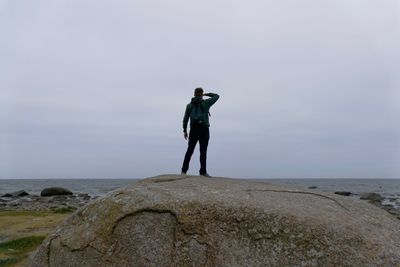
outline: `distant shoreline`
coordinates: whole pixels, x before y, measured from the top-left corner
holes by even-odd
[[[0,187],[0,210],[6,208],[4,207],[31,210],[47,210],[46,206],[50,206],[53,201],[55,206],[64,207],[63,203],[70,203],[65,206],[71,206],[76,208],[85,204],[89,200],[106,194],[122,187],[130,186],[142,179],[99,179],[12,179],[2,180]],[[269,183],[302,189],[311,189],[317,191],[332,193],[339,192],[347,197],[360,198],[363,193],[375,193],[381,196],[378,206],[394,213],[400,212],[400,181],[396,179],[372,179],[368,178],[338,179],[330,179],[326,178],[322,179],[313,178],[307,179],[294,178],[290,179],[277,178],[275,179],[247,179],[253,181]],[[43,188],[54,186],[64,187],[73,192],[76,197],[62,197],[56,198],[48,203],[49,199],[37,197]],[[12,199],[8,199],[1,196],[7,193],[19,191],[24,190],[31,196]],[[40,205],[33,205],[40,202]]]

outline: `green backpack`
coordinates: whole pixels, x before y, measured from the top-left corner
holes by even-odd
[[[191,105],[190,117],[191,125],[198,126],[204,125],[203,124],[204,120],[204,116],[211,116],[210,112],[209,111],[207,115],[204,111],[203,113],[203,109],[200,102],[195,104],[193,102]]]

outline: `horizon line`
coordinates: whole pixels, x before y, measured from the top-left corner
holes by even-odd
[[[104,180],[140,180],[153,177],[157,177],[155,176],[149,176],[147,177],[140,178],[124,177],[109,177],[105,178],[87,177],[76,177],[70,178],[62,177],[40,178],[35,177],[31,178],[0,178],[0,180],[77,180],[82,179],[89,180],[93,179]],[[216,177],[220,177],[236,179],[400,179],[400,177],[271,177],[263,178],[257,177],[249,178],[233,177],[217,176],[213,176]],[[191,176],[200,176],[198,175],[188,175]]]

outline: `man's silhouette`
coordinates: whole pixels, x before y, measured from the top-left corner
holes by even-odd
[[[190,160],[195,148],[197,141],[199,141],[200,147],[200,164],[201,166],[199,172],[202,176],[211,177],[207,172],[206,166],[207,150],[209,138],[209,110],[212,105],[219,99],[219,94],[209,93],[204,94],[202,88],[196,88],[194,92],[194,96],[191,101],[186,107],[185,114],[183,120],[183,126],[184,138],[188,140],[187,125],[190,117],[190,129],[188,145],[187,152],[186,152],[182,168],[182,174],[186,174],[189,168],[189,164]],[[204,100],[202,96],[207,96],[211,98]]]

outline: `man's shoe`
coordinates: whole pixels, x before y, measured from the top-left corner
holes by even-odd
[[[186,175],[186,172],[181,172],[181,175]]]
[[[205,174],[200,174],[201,176],[208,177],[209,178],[213,176],[211,176],[207,173],[203,173]]]

